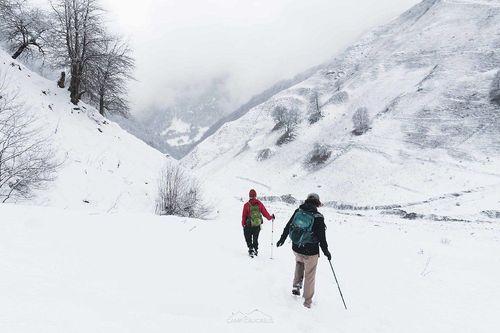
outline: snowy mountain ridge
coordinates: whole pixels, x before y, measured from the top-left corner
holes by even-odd
[[[382,206],[409,206],[416,215],[448,214],[458,219],[483,219],[484,211],[495,210],[500,200],[500,106],[492,100],[492,88],[500,70],[500,10],[498,1],[459,1],[425,0],[388,24],[375,29],[305,81],[274,96],[238,119],[225,124],[213,135],[196,147],[182,162],[203,177],[211,176],[212,185],[238,189],[242,193],[251,186],[260,186],[264,195],[275,196],[290,194],[299,199],[307,192],[317,191],[331,203],[371,207]],[[280,144],[285,132],[278,128],[272,113],[278,108],[298,111],[300,119],[291,142]],[[354,134],[353,115],[360,112],[367,113],[368,125],[362,135]],[[315,113],[321,113],[316,122],[309,121]]]
[[[24,109],[35,117],[38,126],[53,146],[57,160],[61,163],[55,181],[48,183],[46,187],[36,192],[32,204],[44,205],[98,212],[111,212],[125,208],[132,211],[146,211],[153,212],[157,190],[157,180],[160,169],[168,160],[164,155],[123,130],[117,125],[101,116],[97,110],[83,102],[76,106],[70,103],[68,92],[57,87],[56,83],[41,77],[19,62],[14,60],[4,51],[0,49],[0,73],[5,77],[9,94],[16,95],[16,102],[22,104]]]

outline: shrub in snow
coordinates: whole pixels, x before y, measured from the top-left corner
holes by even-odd
[[[294,205],[299,201],[290,194],[285,194],[287,195],[283,195],[280,197],[282,202],[283,202]]]
[[[498,71],[491,85],[490,92],[490,100],[500,106],[500,71]]]
[[[353,134],[357,135],[361,135],[367,132],[370,128],[370,122],[367,108],[363,107],[357,109],[352,118],[354,128],[352,132]]]
[[[279,137],[276,143],[279,146],[286,144],[293,141],[294,140],[296,136],[294,132],[290,132],[286,131],[284,134]]]
[[[0,202],[4,202],[30,198],[33,190],[40,189],[48,182],[54,179],[59,164],[55,160],[48,139],[40,135],[40,131],[35,126],[35,120],[26,113],[21,105],[16,103],[15,98],[6,92],[6,85],[5,80],[0,85]]]
[[[305,163],[308,168],[315,169],[321,166],[326,163],[327,160],[331,157],[332,151],[331,146],[328,145],[318,144],[319,143],[315,144],[313,150],[309,153]]]
[[[196,218],[204,218],[211,210],[204,204],[201,193],[201,189],[198,182],[187,174],[181,167],[173,164],[168,164],[161,172],[158,187],[158,196],[156,204],[156,213],[160,215],[172,215]]]
[[[267,148],[262,150],[258,153],[257,158],[258,161],[262,161],[267,159],[271,157],[273,154],[272,150],[269,148]]]
[[[317,122],[322,118],[323,118],[323,114],[320,112],[315,112],[311,113],[308,119],[310,124],[313,124]]]
[[[500,219],[500,211],[488,210],[484,211],[480,212],[491,219]]]
[[[320,105],[319,104],[319,97],[317,92],[314,92],[309,99],[309,108],[310,112],[309,119],[308,119],[310,124],[313,124],[319,121],[323,116]]]

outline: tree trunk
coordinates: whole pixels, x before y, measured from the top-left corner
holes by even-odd
[[[59,88],[63,88],[65,87],[65,83],[66,75],[64,71],[62,72],[61,73],[60,78],[57,83],[57,84]]]
[[[22,43],[24,44],[21,44],[17,51],[12,55],[13,60],[14,59],[17,59],[22,53],[26,48],[29,45],[26,43]]]
[[[99,111],[102,116],[104,116],[105,109],[104,106],[104,94],[100,94],[99,105]]]
[[[77,105],[80,99],[80,93],[81,77],[79,71],[79,67],[78,63],[75,63],[71,65],[71,74],[70,87],[69,87],[71,102],[75,105]]]

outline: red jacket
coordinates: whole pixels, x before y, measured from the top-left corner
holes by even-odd
[[[268,213],[265,207],[258,199],[253,198],[248,201],[250,202],[245,203],[243,207],[242,218],[242,224],[243,228],[246,224],[246,221],[250,214],[250,204],[253,205],[258,205],[259,209],[261,213],[266,219],[271,220],[272,220],[272,216]]]

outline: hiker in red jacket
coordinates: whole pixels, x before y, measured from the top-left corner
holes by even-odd
[[[266,217],[266,219],[270,220],[274,219],[274,214],[270,215],[267,211],[264,205],[257,199],[257,195],[255,190],[251,189],[249,192],[249,201],[245,203],[243,207],[242,218],[242,224],[244,231],[245,240],[247,244],[248,248],[248,252],[251,257],[258,255],[258,238],[263,220],[262,216]]]

